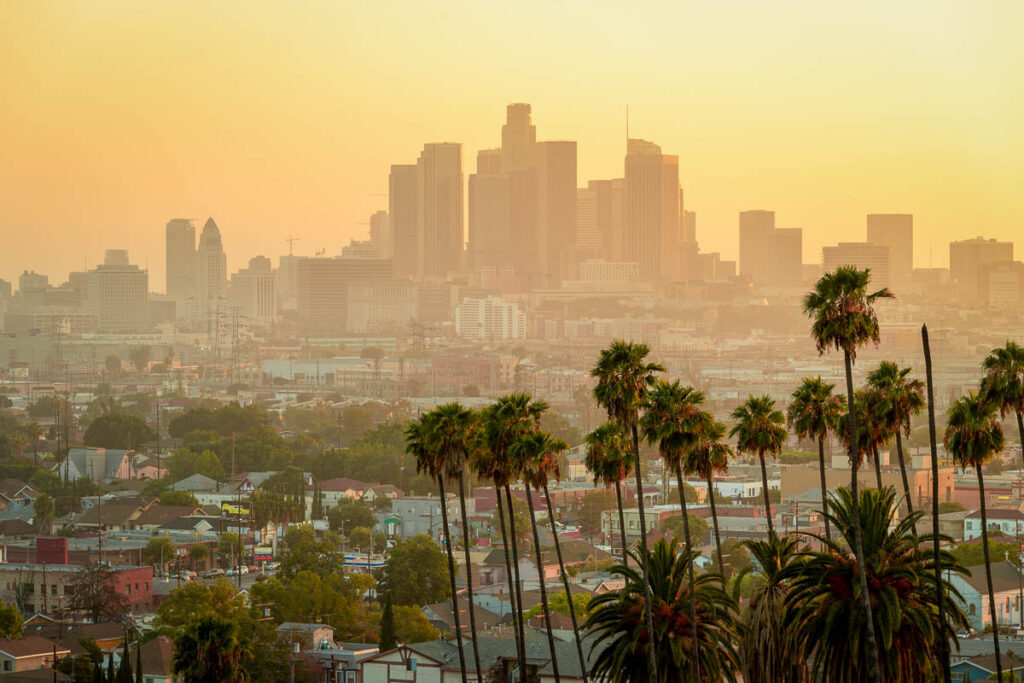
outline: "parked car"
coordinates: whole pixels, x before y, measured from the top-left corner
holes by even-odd
[[[225,570],[218,568],[213,568],[203,573],[202,577],[207,579],[211,578],[215,578],[225,576]]]

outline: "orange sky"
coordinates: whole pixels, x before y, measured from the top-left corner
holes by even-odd
[[[1018,258],[1024,255],[1024,200],[1019,196],[1024,174],[1024,2],[867,2],[856,7],[826,2],[608,2],[580,0],[498,2],[142,2],[5,2],[0,7],[0,277],[11,279],[27,267],[62,282],[67,272],[101,260],[104,247],[128,248],[134,262],[150,265],[152,290],[163,290],[163,225],[170,217],[216,218],[234,271],[256,253],[283,254],[289,232],[301,238],[296,252],[337,254],[350,237],[363,235],[368,214],[386,204],[388,165],[413,162],[424,141],[463,141],[467,173],[474,169],[476,149],[498,145],[506,102],[531,102],[540,139],[578,139],[580,179],[621,176],[625,104],[630,104],[632,136],[648,138],[678,156],[689,207],[697,211],[701,247],[735,257],[738,210],[773,207],[780,225],[805,228],[805,260],[819,260],[821,244],[863,237],[866,212],[914,212],[918,265],[945,265],[949,239],[979,235],[1018,240]]]

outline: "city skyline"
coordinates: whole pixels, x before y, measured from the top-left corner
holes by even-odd
[[[15,131],[0,185],[10,243],[0,258],[0,276],[11,281],[26,267],[62,281],[64,273],[100,263],[103,248],[124,248],[162,284],[164,223],[172,217],[217,218],[224,232],[229,273],[244,268],[251,256],[287,254],[286,236],[301,237],[295,253],[338,252],[351,238],[364,239],[369,215],[386,207],[390,165],[411,162],[428,141],[461,142],[466,176],[477,153],[501,144],[498,128],[507,102],[532,103],[538,139],[578,142],[578,187],[593,179],[622,177],[625,152],[625,108],[630,107],[630,136],[650,140],[677,157],[688,210],[696,211],[702,249],[737,258],[737,213],[749,209],[774,210],[781,226],[803,228],[805,263],[825,245],[865,240],[865,214],[906,213],[915,215],[915,267],[948,265],[947,243],[979,235],[1009,241],[1024,219],[1024,207],[1014,200],[1012,178],[1020,176],[1024,142],[1017,124],[1024,98],[1012,75],[1024,67],[1024,54],[1011,40],[1013,5],[974,7],[940,4],[925,14],[873,5],[847,12],[812,7],[777,18],[751,4],[742,6],[744,20],[733,26],[724,10],[654,5],[629,13],[601,5],[560,7],[542,3],[494,15],[456,4],[433,11],[410,7],[409,29],[383,47],[371,38],[386,27],[386,8],[336,7],[282,13],[258,5],[248,17],[196,5],[175,13],[125,5],[83,9],[71,19],[41,5],[0,9],[11,59],[0,75],[13,104],[0,114],[0,126]],[[287,54],[265,53],[271,25],[304,46]],[[439,53],[431,39],[457,32],[471,61]],[[514,65],[491,48],[487,25],[523,50]],[[580,55],[568,67],[558,46]],[[33,249],[29,238],[46,240],[48,249]],[[585,43],[578,34],[605,37]],[[58,39],[66,49],[46,51]],[[636,37],[641,25],[655,34]]]

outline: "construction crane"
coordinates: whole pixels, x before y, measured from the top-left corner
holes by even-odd
[[[295,242],[300,241],[301,238],[294,237],[290,235],[285,241],[289,243],[289,255],[293,255],[293,246]]]

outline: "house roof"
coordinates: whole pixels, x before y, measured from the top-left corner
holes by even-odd
[[[159,636],[144,644],[141,649],[141,660],[143,676],[173,676],[173,643],[167,636]]]
[[[986,518],[990,522],[994,520],[1005,520],[1024,521],[1024,513],[1015,508],[986,508]],[[966,515],[966,519],[981,519],[981,509],[972,511]]]
[[[320,491],[329,491],[340,492],[352,490],[363,491],[374,487],[371,484],[361,481],[345,477],[338,477],[321,482],[320,487]]]
[[[31,498],[35,498],[35,492],[27,483],[17,479],[8,478],[0,481],[0,494],[10,499],[14,499],[26,489],[25,495]]]
[[[171,490],[198,491],[215,491],[217,488],[217,482],[211,478],[201,474],[194,474],[170,485]]]
[[[480,665],[488,671],[499,659],[516,659],[516,645],[514,639],[483,636],[478,638]],[[450,641],[429,641],[406,646],[410,651],[437,662],[445,669],[459,669],[457,645]],[[526,634],[525,645],[526,657],[529,662],[539,665],[539,672],[546,677],[552,675],[551,658],[548,642],[545,635],[531,631]],[[571,641],[556,641],[555,646],[560,674],[568,678],[583,678],[575,644]],[[472,640],[464,639],[464,646],[467,665],[471,666],[475,659]],[[588,668],[599,650],[594,651],[592,642],[584,642],[583,647],[585,654],[589,658]]]
[[[994,653],[972,656],[963,661],[973,664],[986,672],[991,674],[996,672],[996,664]],[[1004,669],[1011,668],[1014,670],[1018,670],[1024,666],[1024,660],[1017,657],[1009,652],[1003,652],[1001,655],[1001,662]]]
[[[1014,564],[1004,560],[992,563],[991,568],[993,588],[994,593],[1009,591],[1018,591],[1021,574]],[[972,576],[961,578],[980,594],[985,595],[988,590],[985,565],[981,564],[967,568]]]
[[[125,525],[132,520],[140,511],[140,506],[133,502],[113,502],[95,506],[83,512],[75,520],[75,524],[82,525],[97,525],[101,523],[105,526],[120,525]]]
[[[439,617],[449,629],[454,629],[454,619],[450,599],[441,602],[425,606]],[[476,604],[474,610],[477,627],[485,629],[499,624],[502,620],[499,615]],[[468,614],[469,604],[467,599],[460,595],[458,599],[461,625],[468,630],[469,624]]]
[[[16,659],[20,658],[44,655],[52,655],[55,643],[49,639],[33,635],[16,640],[6,639],[0,639],[0,652]],[[58,656],[71,652],[65,646],[57,646]]]
[[[326,624],[314,623],[290,622],[283,622],[275,629],[279,633],[287,633],[298,632],[311,633],[321,629],[332,629],[332,627]]]
[[[139,526],[160,526],[170,521],[184,517],[192,516],[202,512],[202,508],[189,506],[162,505],[158,504],[150,507],[141,513],[133,522]]]
[[[0,521],[0,535],[5,536],[21,536],[34,535],[36,531],[35,527],[31,524],[21,519],[7,519]]]

